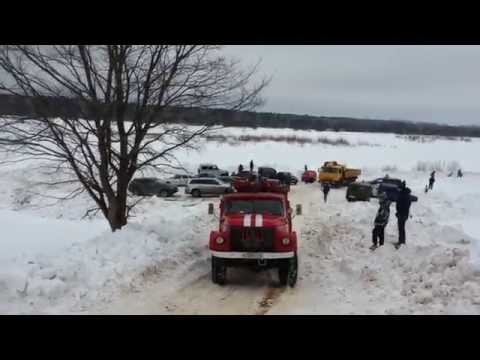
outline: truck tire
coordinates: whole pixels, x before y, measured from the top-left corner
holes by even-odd
[[[212,267],[211,271],[212,275],[212,282],[219,285],[224,285],[226,282],[226,266],[223,260],[212,256],[211,261]]]
[[[193,197],[201,197],[201,193],[200,190],[196,189],[193,189],[191,193]]]
[[[278,272],[279,270],[279,278],[281,286],[286,286],[287,284],[291,287],[295,286],[297,280],[298,270],[298,259],[296,254],[293,258],[283,261],[279,267]]]

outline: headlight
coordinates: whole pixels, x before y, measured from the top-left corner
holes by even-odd
[[[221,237],[220,236],[216,238],[216,243],[220,245],[224,243],[225,240]]]
[[[282,239],[282,244],[285,245],[289,245],[290,241],[290,240],[289,238],[286,238]]]

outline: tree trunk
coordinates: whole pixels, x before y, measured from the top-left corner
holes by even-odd
[[[116,198],[109,202],[108,215],[108,221],[112,231],[113,232],[117,231],[115,230],[120,230],[123,226],[127,224],[126,207],[126,199]]]

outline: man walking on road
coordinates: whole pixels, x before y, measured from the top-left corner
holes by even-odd
[[[399,237],[399,241],[394,245],[398,249],[402,245],[404,245],[406,241],[405,230],[405,226],[407,219],[408,221],[410,207],[411,203],[411,199],[410,195],[411,191],[406,185],[405,181],[403,181],[401,186],[399,195],[396,202],[396,213],[398,224]]]
[[[429,190],[433,190],[433,186],[435,181],[435,171],[433,171],[430,176],[429,183]]]
[[[330,185],[327,183],[322,183],[322,189],[324,196],[324,202],[328,202],[327,201],[328,194],[330,190]]]
[[[384,230],[388,223],[390,212],[390,203],[391,203],[385,193],[381,193],[379,201],[380,206],[377,212],[374,222],[374,228],[372,234],[372,240],[373,244],[369,249],[374,250],[379,246],[384,246]]]

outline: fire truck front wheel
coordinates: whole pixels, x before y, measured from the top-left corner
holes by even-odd
[[[291,287],[295,286],[297,280],[298,266],[298,260],[296,254],[293,258],[282,261],[278,269],[279,273],[279,278],[281,286],[286,286],[287,284]]]
[[[212,266],[212,279],[213,283],[221,285],[224,285],[226,282],[226,268],[227,268],[223,259],[220,259],[216,257],[212,256],[211,262]]]

